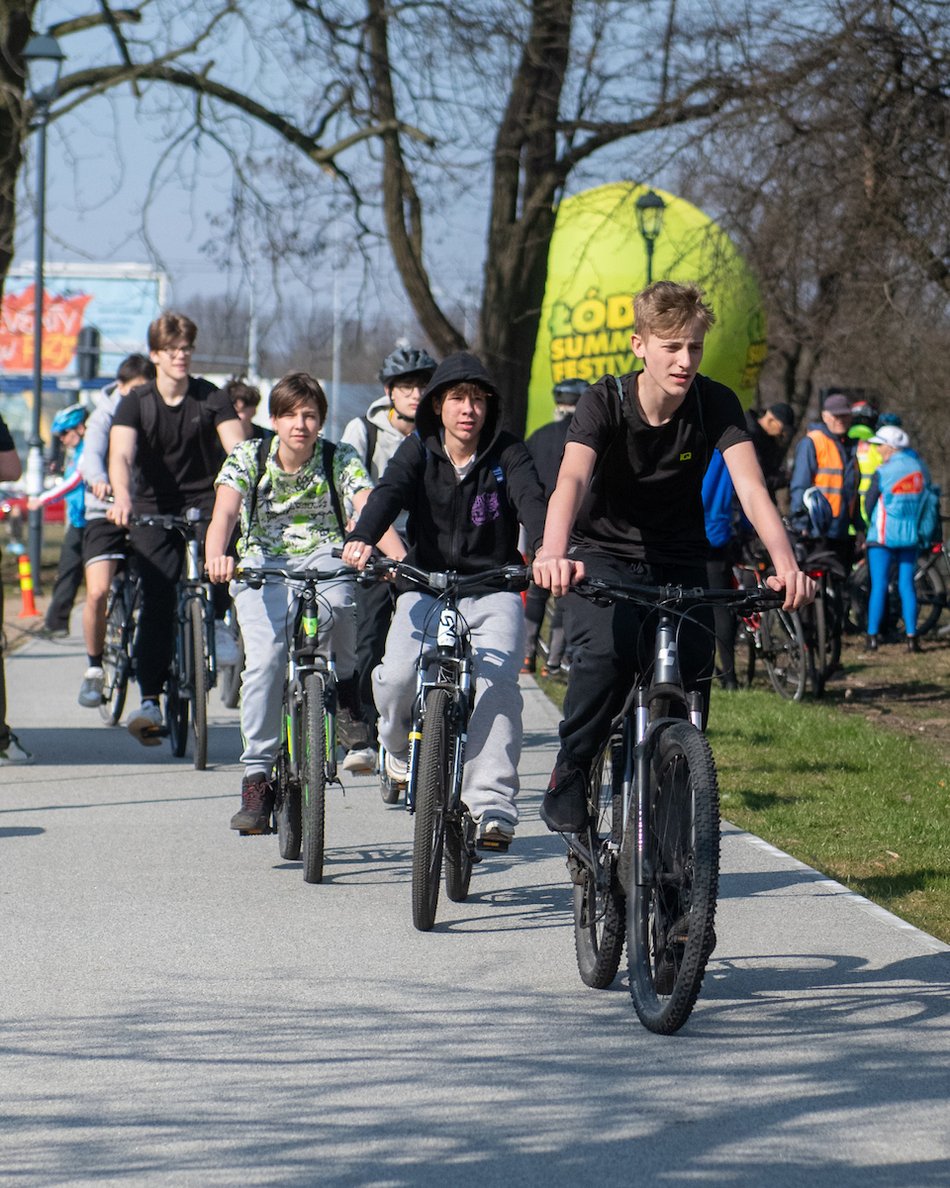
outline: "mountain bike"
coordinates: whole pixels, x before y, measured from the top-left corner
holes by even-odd
[[[803,571],[816,582],[815,601],[800,611],[808,666],[809,681],[815,698],[823,697],[827,680],[840,665],[840,661],[845,618],[845,597],[844,590],[846,575],[840,561],[823,540],[803,537],[796,542],[796,553]]]
[[[324,867],[326,786],[338,781],[336,724],[338,684],[334,656],[321,654],[317,644],[322,610],[332,619],[332,609],[322,600],[319,585],[355,577],[352,568],[323,571],[314,569],[294,570],[271,566],[238,568],[234,578],[256,588],[271,580],[286,584],[296,591],[281,714],[282,726],[276,765],[274,814],[281,858],[292,862],[302,858],[304,882],[321,883]]]
[[[597,579],[584,579],[571,591],[602,603],[625,601],[656,611],[653,669],[635,682],[593,767],[588,786],[589,825],[582,833],[567,836],[569,870],[573,884],[574,937],[578,968],[584,984],[603,989],[614,980],[626,941],[631,997],[638,1017],[646,1028],[664,1036],[678,1031],[688,1019],[699,994],[709,956],[715,944],[714,926],[719,872],[719,794],[713,755],[703,730],[701,693],[684,689],[678,659],[678,624],[700,605],[722,605],[740,614],[776,609],[783,596],[758,590],[711,590],[635,584],[616,585]]]
[[[371,580],[389,574],[435,597],[417,663],[416,690],[409,737],[406,807],[415,817],[412,866],[412,912],[415,929],[429,931],[435,923],[444,858],[446,895],[454,902],[463,902],[468,895],[473,867],[482,858],[475,845],[476,826],[462,797],[465,741],[475,696],[475,664],[469,629],[457,604],[467,594],[500,590],[519,592],[526,588],[532,570],[521,565],[503,566],[472,575],[425,571],[405,563],[381,560],[368,564],[361,580]]]
[[[189,718],[192,726],[194,768],[203,771],[207,765],[208,705],[210,689],[214,687],[217,677],[214,641],[214,612],[209,583],[204,579],[199,527],[211,517],[200,509],[190,508],[182,516],[168,515],[133,516],[133,523],[179,532],[185,540],[184,567],[177,586],[174,647],[165,685],[165,723],[161,732],[169,737],[173,756],[183,757],[187,750]]]
[[[797,611],[787,611],[778,606],[764,609],[751,609],[739,615],[735,649],[735,668],[738,682],[747,688],[752,685],[757,663],[762,662],[772,688],[784,698],[798,701],[802,699],[808,685],[809,668],[801,617]],[[756,589],[766,590],[765,579],[772,572],[767,563],[753,556],[751,560],[733,567],[736,587],[750,591]]]
[[[103,685],[100,715],[107,725],[117,725],[121,717],[125,704],[129,682],[135,679],[136,667],[135,659],[139,630],[139,614],[142,598],[142,588],[134,556],[129,554],[122,568],[113,579],[107,599],[103,653],[102,659]]]

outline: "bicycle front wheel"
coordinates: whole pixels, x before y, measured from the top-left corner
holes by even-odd
[[[187,745],[189,714],[189,702],[182,694],[179,671],[176,663],[173,663],[166,681],[166,717],[169,739],[173,755],[179,758],[185,756]]]
[[[756,648],[754,632],[746,622],[740,620],[737,631],[734,650],[734,663],[736,679],[739,686],[745,689],[752,687],[754,682],[756,658]]]
[[[700,990],[709,954],[715,945],[714,921],[718,884],[719,854],[719,797],[714,762],[706,737],[689,723],[673,723],[660,734],[651,767],[650,820],[645,835],[645,884],[627,887],[628,913],[627,936],[631,998],[642,1024],[657,1034],[671,1034],[680,1029],[689,1017]]]
[[[762,615],[760,629],[763,661],[773,689],[786,699],[801,701],[807,684],[808,672],[803,629],[799,613],[777,609],[765,611]]]
[[[206,624],[204,601],[193,597],[190,604],[190,637],[191,663],[193,674],[192,724],[194,741],[194,766],[197,771],[205,770],[207,763],[209,678],[207,657],[208,653],[205,641]]]
[[[426,700],[415,790],[415,817],[412,871],[412,900],[413,924],[418,930],[429,931],[434,926],[440,886],[445,826],[444,814],[446,791],[449,785],[449,694],[445,689],[437,688],[431,691]]]
[[[116,725],[121,718],[126,699],[131,665],[129,650],[132,635],[134,604],[127,600],[124,580],[120,577],[115,579],[108,596],[104,644],[102,660],[103,676],[103,686],[102,701],[99,708],[102,720],[109,725]]]
[[[610,740],[594,763],[588,790],[589,812],[594,825],[591,830],[596,871],[577,863],[573,896],[574,930],[577,964],[583,983],[594,988],[606,988],[614,981],[621,960],[625,936],[625,899],[616,874],[616,859],[621,841],[623,760],[621,739],[615,737]]]
[[[447,897],[454,902],[464,902],[468,895],[473,869],[471,846],[474,833],[474,823],[466,810],[458,821],[446,822],[444,848],[445,884]]]
[[[300,783],[303,878],[308,883],[320,883],[323,877],[325,834],[325,722],[323,681],[318,673],[310,673],[305,678],[302,695],[301,722],[303,737],[300,741]]]

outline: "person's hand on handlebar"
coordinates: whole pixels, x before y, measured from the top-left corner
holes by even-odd
[[[130,498],[116,495],[113,502],[107,509],[105,517],[120,527],[128,527],[132,516],[132,503]]]
[[[568,592],[571,585],[583,579],[585,575],[585,568],[582,562],[571,560],[565,557],[546,557],[542,549],[534,557],[532,568],[534,581],[540,588],[550,590],[557,598]]]
[[[235,567],[235,560],[230,556],[224,555],[205,559],[205,566],[210,582],[219,584],[228,582],[233,578]]]
[[[373,546],[356,540],[351,540],[345,544],[342,550],[341,557],[345,564],[362,571],[371,558],[374,551]]]
[[[797,568],[782,574],[771,576],[766,579],[766,585],[771,589],[777,592],[784,592],[785,598],[783,609],[791,611],[814,601],[816,590],[816,584],[814,580]]]

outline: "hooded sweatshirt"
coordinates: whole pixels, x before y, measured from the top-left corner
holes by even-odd
[[[357,417],[347,423],[340,438],[341,442],[351,445],[357,452],[374,482],[378,482],[392,457],[407,438],[393,423],[389,415],[392,407],[389,396],[385,394],[372,402],[364,417]],[[395,526],[400,535],[405,536],[407,515],[403,512],[395,521]],[[372,451],[370,451],[370,435],[368,423],[376,429]]]
[[[543,532],[546,504],[536,469],[522,440],[500,428],[500,397],[490,375],[476,356],[463,352],[449,356],[437,368],[423,394],[416,413],[416,429],[393,455],[378,486],[373,490],[349,538],[374,545],[404,507],[407,511],[408,563],[430,570],[453,570],[469,575],[496,566],[522,563],[518,548],[519,521],[524,524],[530,544],[539,548]],[[472,465],[461,480],[445,450],[441,423],[433,401],[449,387],[465,382],[475,382],[487,392],[487,413]]]

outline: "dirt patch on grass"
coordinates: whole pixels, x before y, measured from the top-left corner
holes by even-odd
[[[950,635],[945,637],[929,635],[922,640],[923,651],[919,654],[907,653],[903,640],[882,644],[876,653],[865,652],[863,637],[847,637],[842,651],[842,669],[827,683],[826,700],[847,714],[861,714],[886,729],[927,739],[936,744],[945,760],[950,764]]]

